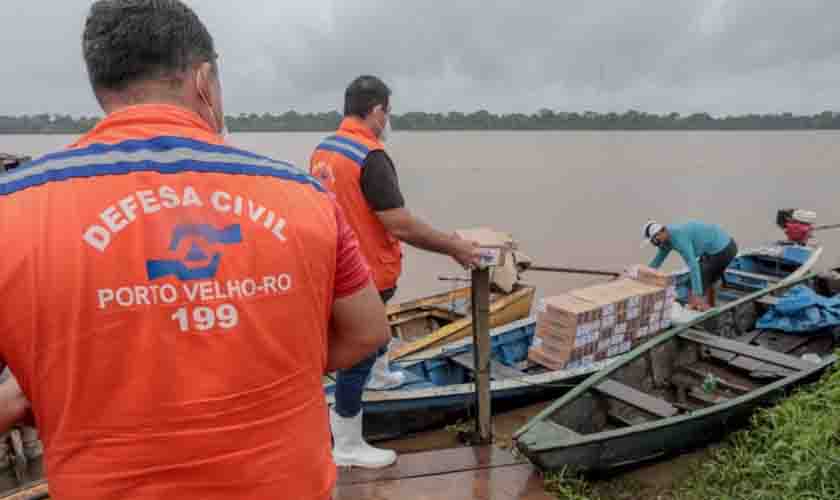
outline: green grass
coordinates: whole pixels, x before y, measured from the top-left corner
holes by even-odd
[[[588,482],[566,471],[548,475],[545,480],[545,486],[546,490],[560,500],[633,500],[649,497],[651,492],[645,485],[632,478],[627,477],[593,483]]]
[[[681,500],[749,499],[754,500],[787,499],[840,499],[840,369],[835,368],[818,383],[803,389],[777,406],[757,413],[749,430],[737,433],[730,439],[730,445],[720,449],[711,460],[703,464],[674,491],[674,499]]]
[[[756,412],[749,429],[734,434],[706,460],[700,462],[666,491],[639,486],[631,479],[620,479],[602,483],[590,483],[564,472],[546,477],[546,490],[562,500],[622,500],[626,498],[655,498],[679,500],[817,500],[840,499],[840,368],[834,368],[817,383],[800,390],[777,406]]]

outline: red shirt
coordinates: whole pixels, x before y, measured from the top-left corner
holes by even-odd
[[[317,181],[287,164],[225,146],[195,114],[170,105],[135,106],[112,114],[67,151],[49,155],[0,179],[0,231],[16,247],[0,261],[0,357],[8,362],[29,397],[44,444],[51,494],[58,499],[143,500],[170,497],[186,499],[328,498],[336,477],[321,379],[326,365],[329,322],[334,299],[360,290],[370,279],[352,232],[334,202]]]

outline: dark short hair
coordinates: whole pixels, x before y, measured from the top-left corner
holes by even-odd
[[[356,116],[364,118],[371,112],[374,107],[381,105],[386,108],[388,107],[391,91],[387,85],[380,79],[374,76],[364,75],[353,80],[347,88],[345,94],[344,114],[350,116]]]
[[[136,82],[156,79],[175,78],[192,65],[203,62],[215,62],[216,56],[212,37],[195,12],[179,0],[98,0],[92,6],[86,21],[82,42],[83,54],[91,83],[95,89],[121,90]]]

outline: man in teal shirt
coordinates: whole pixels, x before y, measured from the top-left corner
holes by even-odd
[[[648,266],[656,269],[660,267],[672,250],[676,250],[682,257],[690,271],[691,289],[689,304],[691,308],[702,311],[715,306],[714,284],[722,278],[726,268],[737,254],[737,246],[733,238],[719,226],[696,221],[664,226],[654,221],[648,221],[643,228],[644,243],[650,242],[660,250]]]

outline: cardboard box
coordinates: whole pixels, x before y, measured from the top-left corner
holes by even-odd
[[[533,347],[533,355],[529,353],[530,359],[551,369],[556,369],[585,366],[598,360],[624,353],[661,328],[664,311],[669,308],[667,288],[660,286],[655,286],[632,279],[621,279],[573,291],[566,294],[545,298],[538,304],[537,329]]]
[[[561,295],[543,298],[540,302],[538,308],[546,313],[546,319],[550,319],[555,322],[565,324],[569,326],[593,322],[601,319],[601,306],[569,294]]]
[[[638,266],[636,279],[641,282],[650,285],[664,288],[672,285],[672,277],[667,273],[645,266]]]
[[[493,266],[500,266],[504,265],[506,255],[517,248],[516,242],[510,234],[496,231],[486,227],[464,229],[456,231],[456,234],[463,239],[477,242],[480,248],[481,258],[480,265],[488,267]]]
[[[566,367],[567,361],[557,361],[554,357],[547,354],[546,353],[542,346],[533,344],[529,350],[528,357],[530,360],[548,368],[554,370],[561,370]]]

